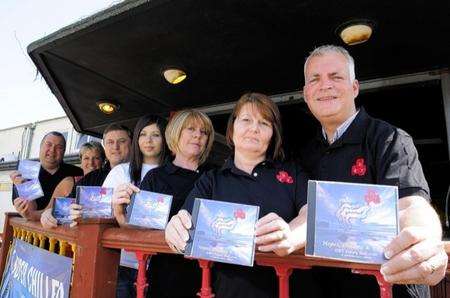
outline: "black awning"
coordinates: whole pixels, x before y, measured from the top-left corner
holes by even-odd
[[[236,100],[241,93],[252,90],[270,94],[274,94],[298,90],[303,84],[302,77],[304,57],[315,47],[327,43],[343,45],[334,30],[341,24],[352,19],[369,19],[375,23],[375,31],[369,42],[347,48],[356,59],[358,79],[369,79],[446,68],[450,65],[450,42],[449,1],[431,1],[423,0],[406,2],[381,0],[353,1],[296,1],[288,0],[266,1],[233,0],[221,1],[199,0],[161,0],[145,1],[126,1],[72,25],[31,44],[28,48],[29,54],[69,117],[76,129],[85,133],[98,134],[111,122],[133,123],[137,117],[147,113],[167,113],[181,108],[211,105]],[[177,67],[187,71],[188,79],[179,85],[169,85],[162,76],[162,71],[169,67]],[[119,112],[108,116],[103,114],[96,108],[95,101],[110,98],[121,105]]]

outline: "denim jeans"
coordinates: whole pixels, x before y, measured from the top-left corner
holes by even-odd
[[[137,270],[135,269],[122,266],[119,266],[118,275],[117,285],[116,290],[116,297],[119,298],[135,298],[136,296],[136,289],[135,284],[137,276]]]

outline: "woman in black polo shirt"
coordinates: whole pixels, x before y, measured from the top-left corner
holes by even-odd
[[[184,203],[195,182],[200,176],[203,171],[202,165],[206,160],[213,144],[214,130],[210,120],[204,113],[194,110],[185,110],[175,114],[167,126],[165,134],[168,147],[174,156],[173,161],[169,162],[158,168],[154,169],[147,173],[140,185],[140,189],[149,191],[173,195],[170,217],[177,213]],[[181,255],[159,254],[152,257],[149,268],[150,280],[149,297],[196,297],[196,293],[200,289],[201,273],[196,262],[185,258]],[[126,226],[124,210],[124,205],[130,203],[130,194],[140,190],[132,184],[125,184],[116,189],[113,199],[114,211],[116,218],[121,226]]]
[[[242,95],[229,119],[227,131],[227,141],[234,150],[234,154],[221,169],[209,171],[197,181],[182,210],[172,217],[166,228],[166,242],[175,251],[183,251],[189,237],[188,230],[191,226],[190,212],[195,198],[209,198],[215,200],[256,205],[260,206],[260,217],[255,231],[257,250],[267,252],[272,251],[281,256],[289,254],[303,246],[306,233],[306,209],[301,207],[306,204],[306,193],[307,181],[306,176],[295,164],[281,162],[283,157],[281,137],[281,123],[278,108],[267,96],[255,93]],[[216,297],[276,297],[278,285],[273,268],[257,266],[249,267],[218,263],[213,266],[215,276],[213,286]]]

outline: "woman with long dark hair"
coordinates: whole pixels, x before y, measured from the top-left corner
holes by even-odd
[[[126,183],[131,183],[134,185],[139,186],[143,177],[145,176],[147,172],[161,165],[166,157],[167,147],[164,134],[167,123],[166,119],[153,115],[148,115],[140,118],[135,127],[134,131],[130,158],[130,162],[119,165],[111,170],[102,186],[106,187],[111,187],[115,189],[120,185]],[[137,261],[133,253],[128,253],[122,249],[118,277],[116,297],[135,297],[136,295],[134,284],[137,274]]]
[[[143,177],[151,170],[161,165],[166,158],[167,147],[164,134],[167,122],[164,118],[153,115],[148,115],[140,118],[135,126],[131,148],[130,162],[120,164],[112,169],[106,178],[102,186],[116,189],[120,185],[127,183],[131,183],[136,186],[139,186]],[[121,298],[126,297],[135,297],[136,293],[134,284],[137,274],[137,261],[133,253],[129,253],[122,249],[118,277],[116,296]],[[80,210],[71,210],[72,217],[76,217],[81,216],[81,206],[75,205]],[[114,150],[111,154],[115,154]]]

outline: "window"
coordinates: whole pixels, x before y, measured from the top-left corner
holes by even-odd
[[[100,144],[102,140],[96,137],[91,136],[83,134],[79,134],[79,137],[76,146],[75,150],[76,148],[77,152],[81,147],[81,146],[87,142],[94,141],[100,142]]]

